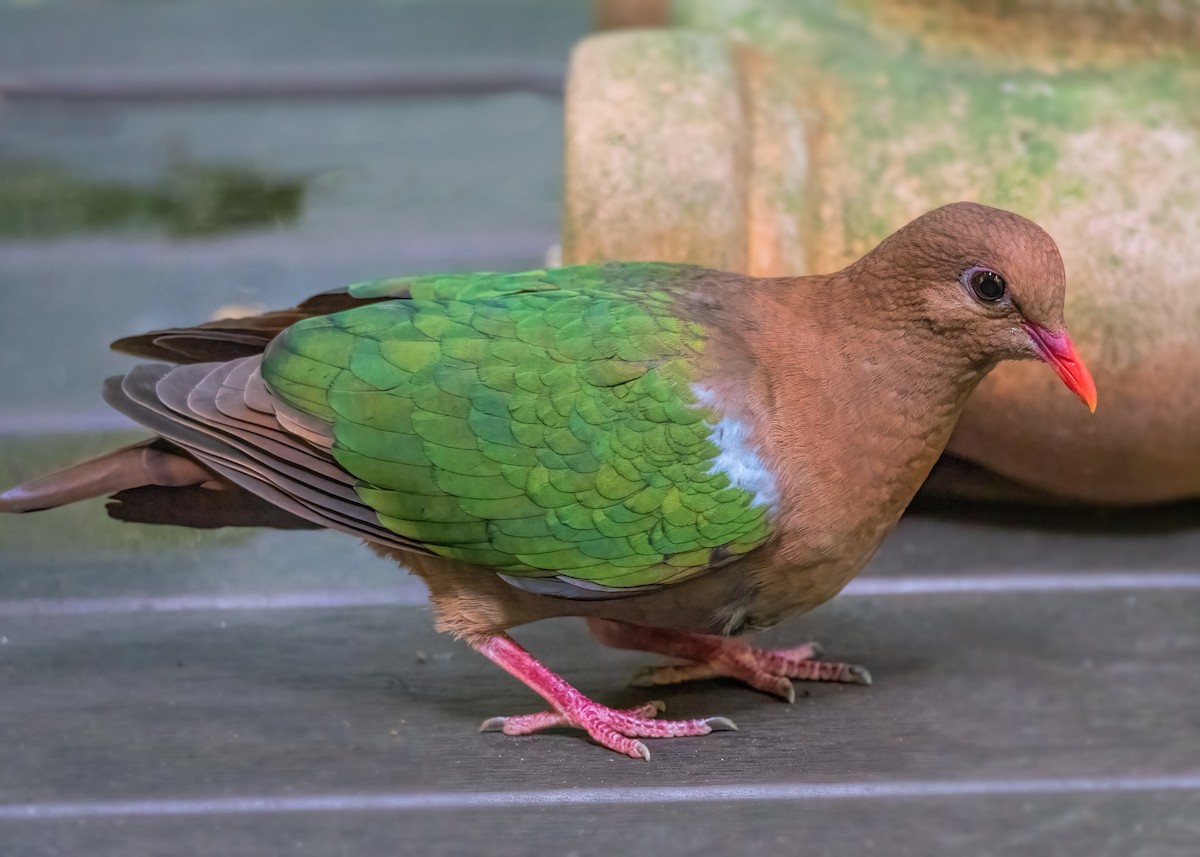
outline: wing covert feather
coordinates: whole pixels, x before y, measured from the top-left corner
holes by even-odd
[[[297,411],[328,424],[333,458],[359,481],[358,496],[377,513],[383,527],[440,555],[494,568],[511,581],[545,577],[537,591],[557,592],[573,583],[594,594],[671,583],[722,563],[761,544],[770,535],[769,505],[718,470],[714,428],[722,416],[697,400],[695,391],[707,336],[702,325],[684,316],[677,297],[698,269],[660,264],[629,264],[504,274],[407,278],[351,287],[355,298],[401,297],[294,324],[272,343],[263,359],[262,378],[285,412]]]

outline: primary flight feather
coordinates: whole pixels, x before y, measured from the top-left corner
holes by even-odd
[[[120,350],[184,365],[148,364],[108,383],[107,401],[157,433],[155,438],[0,494],[0,511],[32,511],[92,496],[115,495],[109,513],[124,519],[191,525],[320,526],[348,532],[407,565],[428,583],[441,629],[453,632],[544,696],[549,712],[488,720],[484,726],[519,735],[554,725],[575,725],[617,752],[649,758],[643,738],[697,735],[733,725],[723,719],[658,721],[659,703],[619,712],[584,697],[506,635],[513,626],[552,616],[584,616],[601,642],[679,657],[685,664],[646,671],[644,685],[726,674],[790,699],[793,679],[869,682],[862,668],[817,659],[813,646],[773,652],[750,647],[730,636],[769,625],[830,599],[862,568],[894,524],[940,453],[971,389],[1001,359],[1041,358],[1093,409],[1095,386],[1066,333],[1062,313],[1065,274],[1052,239],[1017,214],[961,202],[923,215],[844,271],[817,277],[758,279],[688,266],[632,262],[507,274],[429,276],[376,281],[311,299],[293,310],[132,337],[115,344]]]

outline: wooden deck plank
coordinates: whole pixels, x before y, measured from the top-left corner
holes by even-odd
[[[535,710],[538,701],[516,682],[452,640],[435,634],[419,608],[123,615],[2,620],[0,670],[0,803],[421,791],[449,791],[792,782],[825,783],[1200,774],[1200,694],[1199,592],[852,598],[830,604],[796,627],[771,634],[777,643],[816,636],[834,656],[870,665],[878,682],[874,688],[811,685],[793,707],[725,683],[659,690],[675,716],[722,714],[734,718],[743,731],[696,739],[653,742],[650,765],[622,759],[569,733],[519,739],[473,732],[484,716]],[[643,656],[596,647],[576,623],[544,623],[521,631],[520,638],[568,678],[607,703],[633,704],[647,693],[620,686]]]
[[[626,807],[529,808],[418,813],[273,814],[245,817],[96,819],[3,824],[0,831],[14,854],[36,857],[81,853],[133,857],[162,854],[165,842],[173,855],[402,855],[453,857],[474,854],[509,857],[543,854],[607,857],[616,854],[832,855],[878,855],[882,857],[926,857],[938,854],[961,854],[975,857],[1193,857],[1200,834],[1200,795],[1172,792],[1129,795],[1064,795],[910,799],[894,801],[835,800]]]

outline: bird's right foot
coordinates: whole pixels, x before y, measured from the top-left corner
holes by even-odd
[[[736,730],[736,725],[725,717],[716,717],[675,721],[653,719],[665,709],[665,703],[655,700],[631,709],[618,710],[606,707],[584,697],[571,714],[564,714],[554,710],[522,715],[489,718],[481,726],[479,731],[500,731],[508,735],[526,735],[549,728],[564,726],[584,729],[597,743],[624,755],[649,760],[650,754],[647,746],[636,738],[665,738],[706,735],[714,731]]]
[[[650,760],[649,750],[639,738],[667,738],[706,735],[714,731],[737,730],[735,724],[723,716],[676,721],[654,719],[666,708],[662,701],[652,701],[631,709],[613,709],[591,700],[546,667],[507,635],[501,634],[472,643],[476,649],[541,695],[552,706],[551,710],[531,714],[490,718],[481,725],[480,731],[501,731],[509,735],[526,735],[549,728],[563,726],[584,729],[598,744],[628,756]]]

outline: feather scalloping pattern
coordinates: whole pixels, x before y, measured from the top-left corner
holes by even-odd
[[[762,543],[770,533],[767,506],[750,491],[738,487],[714,464],[721,452],[711,436],[722,415],[697,401],[692,386],[706,337],[703,326],[675,315],[673,289],[690,268],[646,263],[502,274],[410,278],[359,285],[352,290],[363,297],[406,296],[300,322],[274,341],[263,359],[262,374],[270,389],[287,406],[329,424],[332,456],[359,481],[355,490],[387,529],[442,556],[501,571],[508,578],[555,576],[615,589],[669,583],[720,564]]]

